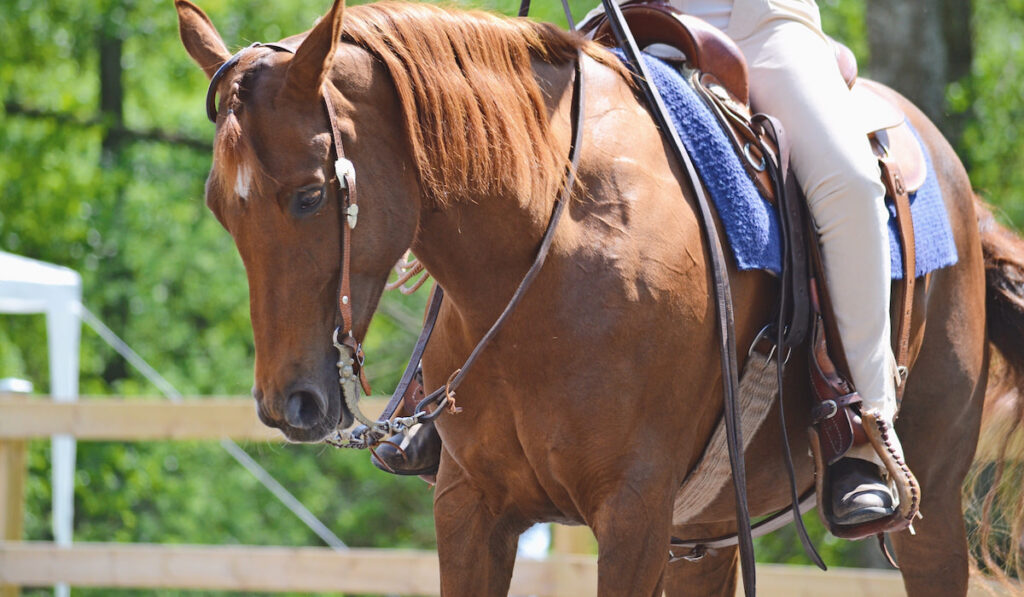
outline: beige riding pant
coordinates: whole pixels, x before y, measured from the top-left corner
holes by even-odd
[[[702,18],[721,28],[739,45],[749,65],[751,102],[755,110],[775,116],[785,128],[791,145],[791,165],[807,198],[812,218],[820,235],[827,282],[854,384],[862,397],[865,410],[876,410],[889,422],[896,415],[896,363],[892,352],[889,313],[891,275],[886,210],[878,163],[867,141],[867,132],[840,71],[830,42],[822,31],[818,8],[814,0],[669,0],[677,9]],[[851,449],[850,455],[881,462],[868,444]],[[599,5],[584,20],[603,10]]]
[[[866,409],[878,410],[890,422],[896,414],[896,364],[892,352],[889,314],[890,294],[890,261],[884,187],[880,181],[878,162],[872,152],[851,95],[840,74],[830,42],[822,33],[817,5],[811,0],[735,0],[727,33],[738,43],[750,66],[751,103],[756,110],[778,117],[789,135],[793,170],[806,196],[815,225],[820,233],[827,282],[855,387],[861,395]],[[851,453],[858,456],[874,455],[868,445]]]
[[[822,32],[818,8],[813,0],[676,0],[680,9],[705,11],[722,24],[722,4],[733,5],[725,31],[738,44],[749,63],[751,100],[754,109],[778,117],[789,135],[793,169],[807,198],[814,222],[820,234],[827,281],[854,383],[864,401],[864,408],[878,410],[890,422],[896,413],[895,384],[895,362],[891,348],[889,313],[890,289],[890,263],[884,189],[879,177],[879,169],[848,89],[839,72],[832,47]],[[864,457],[873,453],[865,446]],[[863,456],[860,449],[850,455]]]

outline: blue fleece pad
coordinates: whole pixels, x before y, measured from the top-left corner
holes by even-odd
[[[762,269],[777,273],[781,270],[780,222],[775,208],[760,195],[736,154],[732,145],[709,109],[674,68],[654,57],[644,54],[643,58],[651,77],[672,117],[675,127],[711,197],[740,270]],[[925,148],[927,163],[927,179],[922,188],[910,196],[915,234],[916,256],[916,272],[917,276],[957,263],[958,257],[950,225],[930,156]],[[898,233],[895,222],[895,208],[887,198],[889,212],[890,248],[893,280],[902,278],[902,260]],[[623,55],[616,50],[621,60]]]
[[[926,180],[920,189],[910,195],[910,201],[914,232],[916,257],[915,268],[916,276],[920,277],[932,271],[953,265],[958,262],[958,253],[939,185],[930,154],[916,130],[908,123],[915,137],[922,148],[926,161]],[[893,279],[901,279],[903,275],[901,244],[896,221],[896,209],[891,197],[886,197],[886,206],[890,215],[888,224],[892,274]]]

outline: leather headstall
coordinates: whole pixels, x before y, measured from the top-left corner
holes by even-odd
[[[267,43],[255,42],[236,53],[219,67],[211,79],[207,91],[205,104],[208,118],[211,122],[216,123],[218,110],[217,111],[216,99],[217,91],[221,80],[227,72],[231,70],[248,51],[258,48],[267,48],[276,51],[294,54],[295,50],[284,45],[276,43]]]
[[[356,418],[365,424],[373,424],[370,420],[361,414],[357,406],[358,390],[355,386],[357,381],[367,393],[371,392],[362,366],[365,359],[360,343],[355,339],[353,332],[353,314],[351,302],[350,264],[351,254],[351,231],[358,223],[358,205],[356,200],[355,171],[353,164],[345,156],[342,138],[337,123],[337,116],[329,94],[329,83],[325,80],[322,91],[324,105],[330,125],[335,156],[334,174],[338,184],[338,200],[340,263],[337,322],[332,338],[334,346],[339,352],[338,370],[343,399]],[[294,54],[294,50],[281,44],[256,42],[235,54],[220,67],[211,79],[206,98],[207,115],[211,121],[216,123],[217,117],[216,94],[221,81],[228,71],[235,66],[246,53],[258,48],[267,48],[274,51]]]
[[[376,422],[363,415],[358,405],[360,385],[366,393],[370,392],[363,365],[365,357],[360,344],[354,336],[350,273],[351,233],[358,221],[355,167],[345,156],[337,116],[329,94],[329,83],[325,81],[323,90],[324,104],[330,125],[336,160],[334,166],[338,187],[338,209],[341,258],[337,310],[337,324],[332,336],[332,343],[338,351],[339,384],[345,405],[360,424],[350,429],[338,430],[326,442],[337,447],[370,449],[384,439],[417,423],[431,421],[447,410],[456,412],[454,402],[455,390],[470,371],[478,356],[499,332],[532,283],[545,261],[553,240],[555,230],[574,187],[582,142],[582,123],[584,112],[584,87],[581,50],[575,61],[571,112],[572,132],[568,166],[561,193],[556,199],[548,224],[533,262],[499,317],[475,347],[463,365],[449,377],[448,382],[419,401],[410,417],[394,417],[400,405],[421,390],[413,383],[419,376],[421,358],[434,326],[443,298],[443,289],[435,286],[424,326],[408,365],[391,399]],[[207,115],[212,122],[217,122],[216,94],[223,76],[250,50],[261,48],[290,53],[296,50],[281,44],[256,42],[237,53],[219,67],[211,79],[206,98]],[[562,0],[568,23],[574,23],[568,3]],[[524,1],[520,16],[528,12],[529,3]]]

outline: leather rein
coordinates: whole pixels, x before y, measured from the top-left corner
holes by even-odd
[[[422,356],[430,337],[443,300],[443,289],[439,284],[434,288],[423,328],[404,372],[389,402],[376,422],[362,421],[364,426],[342,431],[327,442],[338,447],[363,449],[374,447],[383,440],[416,424],[434,420],[444,412],[456,413],[455,392],[475,363],[478,357],[498,334],[529,288],[545,263],[558,224],[574,188],[582,144],[582,121],[584,110],[584,83],[582,73],[582,53],[574,63],[574,73],[571,110],[572,131],[567,172],[560,195],[556,201],[533,262],[499,316],[474,348],[463,364],[450,375],[446,383],[419,401],[412,415],[405,417],[394,416],[419,368]],[[436,407],[431,411],[426,410],[432,406]]]
[[[453,372],[446,383],[419,401],[413,414],[406,417],[393,417],[419,368],[422,355],[433,329],[443,298],[441,285],[435,287],[424,326],[405,371],[389,403],[375,422],[359,409],[359,387],[370,393],[363,367],[365,358],[360,344],[354,336],[350,277],[351,237],[358,220],[355,167],[345,156],[335,109],[329,98],[329,83],[325,80],[323,88],[324,105],[330,124],[336,159],[334,167],[337,178],[341,260],[338,299],[338,323],[331,338],[338,353],[339,384],[345,405],[359,424],[336,432],[326,443],[343,448],[372,449],[382,441],[416,424],[434,420],[445,411],[456,412],[455,391],[471,369],[479,355],[500,331],[544,264],[558,223],[574,188],[581,147],[584,92],[581,51],[574,64],[572,108],[572,132],[567,175],[533,262],[498,318],[477,344],[462,366]],[[640,57],[640,52],[618,6],[612,0],[602,0],[613,31],[645,96],[656,123],[669,140],[673,154],[686,171],[695,194],[708,246],[716,307],[722,365],[724,414],[736,502],[737,537],[724,537],[696,542],[674,541],[676,547],[693,547],[692,559],[699,559],[705,550],[730,544],[738,539],[744,590],[749,597],[755,593],[753,549],[742,448],[742,435],[737,404],[739,377],[731,295],[727,264],[708,197]],[[217,123],[216,93],[219,82],[247,51],[260,47],[291,53],[295,50],[282,45],[256,42],[233,56],[219,68],[211,80],[206,99],[208,118]],[[785,511],[759,524],[758,535],[783,525]],[[794,515],[807,507],[809,500],[805,495],[801,500],[794,499]],[[519,16],[525,16],[529,8],[529,0],[523,0]],[[568,22],[573,22],[567,3],[563,0]]]
[[[716,311],[723,386],[723,401],[727,448],[731,467],[736,510],[737,535],[744,592],[749,597],[755,594],[755,568],[750,516],[748,506],[742,431],[738,409],[739,391],[739,367],[737,357],[733,305],[727,263],[710,202],[697,171],[684,146],[657,89],[640,56],[640,49],[617,3],[612,0],[601,0],[612,31],[645,97],[650,112],[678,163],[684,170],[694,194],[708,249]]]
[[[365,358],[361,345],[354,335],[351,287],[351,260],[352,231],[358,223],[355,166],[346,157],[334,107],[329,98],[330,82],[324,81],[322,92],[325,109],[330,125],[335,156],[334,168],[337,181],[340,246],[341,255],[337,307],[337,324],[332,334],[332,343],[340,355],[337,364],[342,400],[358,424],[346,429],[336,430],[334,436],[324,440],[328,444],[342,448],[371,449],[389,437],[416,424],[434,420],[445,411],[456,412],[455,391],[472,368],[480,354],[500,331],[533,282],[545,262],[558,224],[574,188],[582,143],[582,122],[584,111],[584,88],[581,51],[575,60],[571,110],[572,135],[566,176],[533,262],[498,318],[477,344],[462,366],[452,373],[447,382],[421,400],[410,417],[393,417],[419,367],[422,355],[432,332],[443,298],[443,291],[439,284],[434,289],[425,324],[403,375],[391,399],[376,422],[363,414],[359,406],[360,389],[370,393],[363,366]],[[211,79],[206,98],[207,116],[213,123],[217,121],[216,94],[221,79],[250,50],[261,48],[294,54],[294,49],[280,44],[256,42],[235,54],[219,68]]]

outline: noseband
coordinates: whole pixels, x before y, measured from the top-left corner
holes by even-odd
[[[575,60],[572,96],[572,133],[567,174],[532,264],[499,317],[475,347],[463,365],[450,375],[447,382],[419,402],[415,413],[407,417],[394,417],[409,384],[416,372],[440,308],[443,292],[440,286],[435,288],[425,324],[405,372],[395,392],[380,417],[375,422],[364,415],[359,407],[360,385],[366,393],[370,393],[363,366],[365,358],[360,344],[354,336],[350,277],[351,233],[358,221],[354,164],[345,157],[335,109],[328,96],[329,83],[324,81],[322,93],[331,131],[336,158],[334,166],[338,182],[339,224],[341,259],[338,296],[337,323],[332,335],[332,342],[338,353],[339,384],[345,405],[360,424],[352,428],[336,431],[335,436],[324,441],[337,447],[365,449],[372,448],[387,438],[416,424],[433,420],[446,411],[454,411],[455,391],[467,374],[484,348],[493,340],[530,286],[544,264],[558,223],[574,187],[582,140],[583,96],[582,55]],[[223,77],[250,50],[261,48],[294,54],[293,49],[283,45],[256,42],[235,54],[219,68],[211,79],[206,98],[207,115],[214,124],[217,118],[216,91]]]

